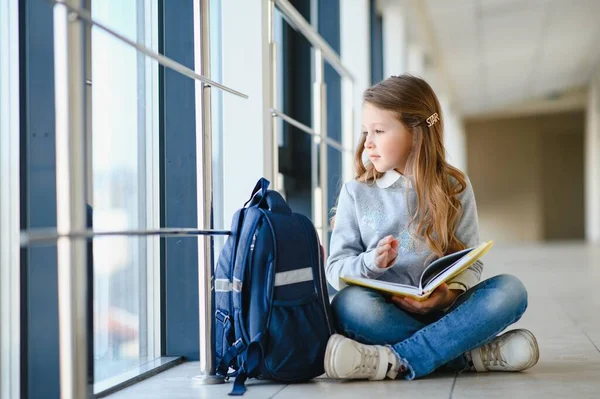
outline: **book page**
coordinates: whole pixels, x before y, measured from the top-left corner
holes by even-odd
[[[377,280],[360,277],[341,277],[342,280],[351,285],[357,285],[373,289],[395,295],[420,296],[423,292],[417,287],[408,285]]]
[[[437,277],[453,266],[464,256],[468,253],[472,251],[476,247],[472,247],[452,254],[447,255],[434,261],[426,267],[421,276],[420,287],[423,288],[430,282]]]
[[[489,251],[493,244],[493,241],[488,241],[473,249],[466,250],[467,254],[460,257],[453,263],[449,265],[439,273],[433,276],[423,288],[424,291],[431,291],[438,287],[442,283],[447,281],[464,271],[485,254]],[[461,251],[456,254],[459,254],[464,251]]]

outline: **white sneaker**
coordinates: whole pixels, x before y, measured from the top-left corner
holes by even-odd
[[[497,337],[489,343],[480,347],[470,351],[471,359],[473,363],[472,371],[482,372],[487,371],[520,371],[525,370],[535,365],[539,359],[539,350],[537,342],[534,336],[530,331],[523,329],[516,329],[505,333]]]
[[[393,379],[397,376],[401,363],[395,353],[388,347],[376,345],[365,345],[338,334],[333,334],[330,338],[327,345],[324,363],[325,372],[329,378],[342,379],[358,379],[381,380],[387,377]]]

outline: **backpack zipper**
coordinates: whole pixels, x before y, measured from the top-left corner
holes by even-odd
[[[245,276],[245,281],[247,277],[247,279],[250,280],[251,271],[249,266],[252,265],[254,254],[255,247],[259,230],[262,225],[261,221],[257,222],[255,230],[252,237],[251,244],[249,249],[248,260],[248,264],[246,267],[246,272],[248,272],[248,276]],[[248,285],[252,282],[248,281]]]
[[[252,282],[251,281],[251,266],[253,261],[254,255],[255,246],[257,238],[259,228],[262,226],[258,222],[254,233],[252,239],[251,244],[249,250],[248,259],[248,263],[246,266],[246,271],[247,275],[243,277],[245,281],[249,286]]]
[[[257,237],[258,232],[258,228],[257,227],[253,236],[250,248],[250,249],[251,256],[254,250]]]

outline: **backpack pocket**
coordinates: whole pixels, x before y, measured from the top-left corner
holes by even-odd
[[[323,307],[316,293],[304,298],[293,300],[274,300],[271,311],[271,316],[268,328],[268,335],[267,346],[264,352],[264,366],[269,377],[275,380],[283,382],[299,382],[308,380],[324,373],[324,359],[326,346],[330,335],[326,320],[323,314]]]

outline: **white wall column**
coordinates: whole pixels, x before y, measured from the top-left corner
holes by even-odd
[[[584,143],[585,147],[585,233],[587,242],[600,243],[600,70],[598,70],[595,75],[590,85],[588,107],[586,114],[586,130]]]
[[[412,43],[408,45],[407,54],[407,72],[416,76],[418,76],[426,79],[425,73],[424,52],[423,48],[420,44],[416,43]],[[429,83],[433,86],[432,82]]]
[[[263,0],[229,0],[221,3],[222,15],[222,73],[223,83],[249,95],[249,100],[229,95],[223,95],[223,179],[224,221],[226,228],[230,226],[232,215],[247,200],[256,181],[264,176],[274,184],[273,175],[271,115],[269,111],[270,99],[270,84],[268,6],[270,2]]]
[[[462,120],[460,116],[452,105],[450,98],[446,95],[437,93],[442,107],[444,126],[444,145],[446,149],[448,162],[459,169],[466,172],[467,163],[466,160],[466,135]]]
[[[347,120],[345,113],[353,111],[351,128],[344,126],[343,130],[344,134],[343,144],[354,151],[357,145],[357,141],[361,131],[362,119],[361,111],[362,107],[362,94],[370,85],[370,33],[369,0],[340,1],[340,33],[341,43],[340,54],[342,63],[348,68],[355,78],[354,89],[344,83],[342,87],[342,103],[343,121]],[[343,156],[343,181],[351,180],[354,176],[354,161],[353,154]]]
[[[392,75],[400,75],[407,72],[407,32],[406,15],[401,3],[396,0],[383,0],[379,2],[379,6],[382,12],[383,26],[383,42],[384,64],[384,79]]]

